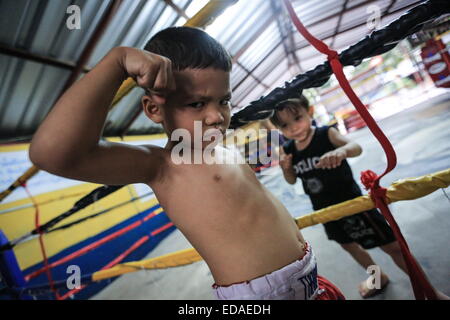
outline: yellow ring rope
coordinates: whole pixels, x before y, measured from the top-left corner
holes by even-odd
[[[196,249],[190,248],[161,256],[140,261],[119,264],[109,269],[95,272],[92,277],[92,281],[97,281],[144,269],[158,269],[174,267],[190,264],[202,260]],[[447,188],[450,184],[450,168],[442,171],[427,175],[415,178],[402,179],[395,182],[387,189],[387,196],[390,203],[403,200],[413,200],[427,195],[441,188]],[[352,215],[375,207],[369,195],[365,195],[314,212],[295,219],[299,229],[305,228],[317,224],[337,220],[343,217]]]
[[[36,166],[32,166],[22,175],[11,184],[7,189],[0,193],[0,202],[7,196],[11,193],[18,187],[25,183],[36,174],[39,170]]]

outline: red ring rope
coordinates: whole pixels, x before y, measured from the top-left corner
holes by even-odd
[[[54,283],[51,272],[51,268],[49,268],[49,263],[48,261],[44,243],[43,240],[43,234],[44,234],[40,229],[40,220],[39,222],[40,215],[39,208],[37,203],[31,194],[27,187],[25,183],[21,183],[21,185],[25,190],[33,204],[35,208],[35,227],[39,232],[39,243],[41,251],[43,257],[44,265],[46,270],[46,274],[49,281],[49,283],[51,290],[54,294],[56,299],[58,300],[61,298],[59,294],[57,289],[55,288]]]
[[[396,155],[391,143],[377,124],[356,94],[345,76],[338,54],[335,50],[331,50],[325,43],[311,35],[301,22],[295,12],[291,4],[288,0],[284,0],[285,5],[294,24],[299,32],[305,37],[307,41],[319,51],[327,56],[331,67],[341,87],[378,141],[379,141],[387,157],[387,166],[383,174],[379,176],[369,170],[361,173],[361,179],[367,190],[370,190],[370,195],[377,208],[379,208],[381,212],[392,228],[397,240],[399,243],[403,257],[407,266],[409,276],[413,289],[416,300],[430,299],[437,300],[436,292],[427,279],[425,274],[418,263],[412,255],[406,242],[399,228],[388,207],[385,189],[379,186],[380,179],[386,174],[396,167]]]
[[[58,260],[46,265],[42,268],[31,273],[25,276],[25,280],[28,281],[36,277],[45,272],[49,269],[53,268],[72,260],[89,252],[108,242],[113,240],[126,233],[138,227],[151,218],[155,216],[158,209],[155,209],[149,214],[143,218],[127,226],[92,243]]]

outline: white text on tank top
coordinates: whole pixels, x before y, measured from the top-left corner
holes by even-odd
[[[303,159],[297,163],[293,165],[296,174],[303,174],[315,169],[317,168],[315,167],[320,160],[320,157],[311,157],[313,158],[309,158]]]

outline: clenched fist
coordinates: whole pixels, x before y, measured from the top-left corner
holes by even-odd
[[[279,163],[280,167],[284,170],[290,170],[292,167],[292,154],[286,154],[284,151],[283,147],[281,147],[280,150],[280,159]]]
[[[157,103],[164,103],[167,93],[176,89],[175,81],[173,76],[171,60],[165,57],[142,50],[129,47],[119,47],[118,50],[121,50],[121,63],[122,67],[127,74],[134,79],[139,86],[149,91],[153,95]]]
[[[341,165],[341,163],[347,156],[347,155],[345,151],[338,149],[336,149],[331,151],[324,154],[316,165],[316,168],[329,169],[333,169]]]

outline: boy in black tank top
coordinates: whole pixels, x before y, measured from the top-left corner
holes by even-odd
[[[362,150],[358,144],[349,140],[332,127],[313,127],[308,100],[302,95],[299,99],[291,99],[280,102],[276,107],[276,111],[271,120],[274,125],[279,128],[284,136],[289,139],[280,150],[281,155],[280,164],[284,177],[288,183],[295,184],[297,177],[301,179],[305,191],[310,198],[314,209],[318,210],[362,195],[361,190],[353,178],[352,170],[345,159],[349,157],[355,157],[361,154]],[[329,239],[337,242],[362,266],[366,269],[375,263],[365,249],[378,247],[391,256],[395,263],[407,274],[407,270],[398,244],[392,231],[382,215],[375,209],[323,224]],[[381,288],[373,288],[370,282],[370,278],[360,284],[359,289],[361,296],[365,298],[379,293],[389,282],[388,276],[381,271]]]

